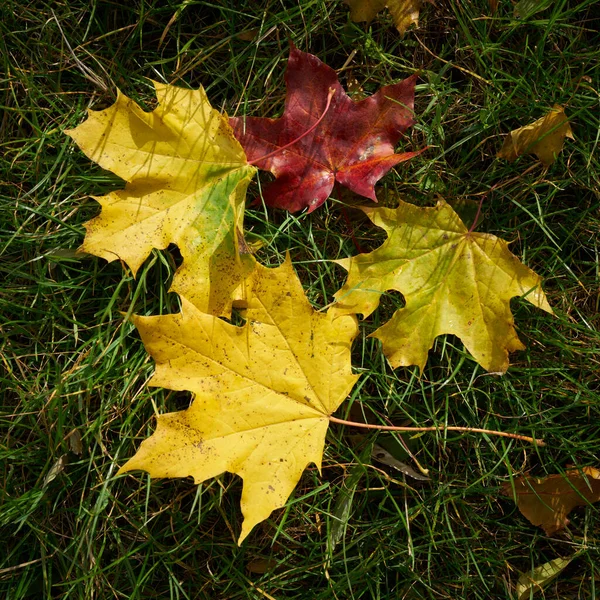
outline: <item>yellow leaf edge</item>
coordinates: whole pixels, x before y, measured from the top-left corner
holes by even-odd
[[[524,154],[535,154],[545,168],[549,168],[563,148],[565,138],[575,139],[570,123],[563,106],[556,104],[544,116],[529,124],[510,131],[504,140],[503,145],[496,157],[512,162]],[[520,137],[549,127],[550,132],[544,132],[539,140],[531,140],[523,147]],[[557,124],[551,125],[554,120]],[[545,148],[549,145],[554,148]]]
[[[517,596],[517,600],[525,600],[530,597],[530,592],[533,587],[533,592],[541,590],[561,573],[572,561],[577,555],[565,558],[559,557],[534,568],[528,572],[520,574],[515,591]]]

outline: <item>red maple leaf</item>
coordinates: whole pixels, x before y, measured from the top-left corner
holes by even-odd
[[[340,84],[335,71],[311,54],[302,52],[292,45],[286,73],[287,92],[283,117],[277,119],[250,117],[231,118],[230,123],[250,162],[261,169],[271,171],[277,178],[262,191],[266,204],[294,212],[307,207],[309,213],[325,202],[337,182],[358,194],[377,201],[373,185],[394,166],[415,156],[422,151],[394,154],[394,147],[404,131],[414,124],[413,111],[416,74],[396,84],[380,88],[374,95],[357,102],[352,101]]]

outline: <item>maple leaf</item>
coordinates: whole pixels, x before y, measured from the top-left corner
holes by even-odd
[[[492,235],[469,231],[451,207],[441,200],[434,208],[421,208],[402,202],[395,208],[362,208],[373,223],[386,230],[388,238],[381,247],[370,253],[336,261],[349,272],[347,282],[335,295],[337,302],[330,310],[337,315],[361,313],[366,317],[378,306],[381,294],[387,290],[396,290],[402,293],[407,305],[396,311],[391,319],[371,335],[382,341],[384,352],[392,367],[418,365],[422,372],[426,362],[428,352],[437,336],[446,333],[457,335],[478,362],[488,371],[505,372],[508,366],[508,353],[524,348],[516,334],[509,302],[512,297],[526,295],[526,299],[539,308],[552,312],[540,285],[541,279],[511,253],[506,242]]]
[[[251,163],[274,174],[277,179],[262,191],[267,205],[294,211],[306,208],[311,212],[326,201],[336,182],[358,194],[376,201],[374,184],[395,165],[416,156],[420,151],[395,154],[394,147],[404,131],[415,122],[413,117],[415,76],[393,85],[383,87],[375,94],[357,102],[352,101],[340,84],[335,71],[319,60],[316,56],[302,52],[292,45],[286,72],[287,92],[283,117],[276,119],[251,117],[230,119],[231,124]]]
[[[228,471],[243,477],[241,505],[244,518],[240,543],[257,523],[267,518],[274,509],[283,506],[307,465],[314,462],[319,469],[329,417],[347,396],[358,378],[351,371],[350,346],[358,331],[355,317],[337,318],[312,310],[288,258],[281,267],[268,269],[259,265],[246,282],[250,290],[243,328],[201,312],[182,297],[182,314],[133,318],[148,351],[156,362],[156,371],[149,384],[193,392],[194,398],[189,410],[158,416],[156,432],[143,443],[135,456],[120,469],[120,473],[140,468],[154,477],[192,477],[198,483]]]
[[[360,22],[362,21],[371,22],[378,12],[382,11],[385,7],[389,10],[395,25],[401,36],[413,23],[418,26],[419,11],[423,0],[344,0],[346,4],[350,7],[350,16],[353,22]]]
[[[85,225],[87,232],[80,250],[112,261],[118,259],[126,262],[135,275],[153,248],[164,249],[171,243],[177,244],[184,260],[175,275],[171,290],[182,294],[206,313],[229,315],[233,291],[254,266],[254,259],[248,255],[241,255],[238,246],[243,224],[245,190],[256,169],[248,164],[242,148],[235,139],[226,119],[210,106],[203,89],[189,90],[154,82],[159,105],[153,112],[144,112],[135,102],[119,92],[115,103],[104,111],[89,111],[88,119],[73,130],[66,131],[89,158],[126,181],[125,188],[95,199],[102,205],[101,214]]]
[[[555,105],[551,111],[543,117],[531,124],[511,131],[505,139],[503,146],[497,156],[512,162],[519,156],[523,154],[535,154],[546,168],[555,161],[556,157],[563,147],[565,138],[575,139],[562,106]]]
[[[564,474],[556,474],[540,479],[528,476],[517,477],[513,482],[507,482],[502,485],[501,491],[504,495],[515,498],[520,511],[532,524],[542,527],[548,536],[568,525],[567,515],[576,507],[600,501],[600,470],[590,467],[585,467],[580,470],[575,468],[566,470]]]

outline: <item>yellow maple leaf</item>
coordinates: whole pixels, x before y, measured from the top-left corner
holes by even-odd
[[[240,254],[238,246],[243,224],[243,213],[246,188],[255,171],[247,162],[244,152],[235,138],[226,118],[211,107],[203,89],[189,90],[154,82],[159,105],[153,112],[144,112],[136,103],[119,92],[115,104],[103,111],[89,111],[88,119],[74,129],[67,132],[89,158],[126,181],[125,188],[95,199],[103,206],[101,214],[86,224],[87,233],[80,250],[111,260],[120,259],[127,263],[135,275],[153,248],[164,249],[171,243],[177,244],[184,260],[175,275],[171,290],[184,295],[205,313],[229,315],[231,307],[231,294],[254,266],[254,259],[249,255]]]
[[[505,139],[503,146],[497,156],[512,162],[519,156],[523,154],[535,154],[546,168],[552,164],[563,147],[565,138],[575,139],[574,137],[563,107],[555,105],[551,111],[543,117],[528,125],[511,131]]]
[[[392,367],[416,365],[422,370],[426,363],[428,351],[438,335],[449,333],[459,337],[476,360],[488,371],[503,372],[508,368],[508,353],[524,348],[517,335],[510,307],[511,297],[524,295],[529,302],[551,313],[551,309],[541,288],[541,279],[511,253],[506,242],[492,235],[470,232],[450,206],[442,200],[433,208],[421,208],[402,202],[398,208],[362,208],[372,222],[386,230],[388,238],[381,247],[370,253],[336,261],[349,272],[347,282],[335,295],[337,302],[330,310],[334,315],[362,313],[366,318],[378,306],[381,294],[387,290],[396,290],[402,293],[407,305],[396,311],[391,319],[372,335],[382,341],[384,352]]]
[[[365,21],[370,23],[377,13],[386,8],[389,10],[395,25],[400,34],[404,34],[408,27],[413,24],[418,25],[419,11],[423,0],[345,0],[345,2],[350,8],[350,16],[353,22],[358,22]]]
[[[189,410],[159,415],[156,432],[142,443],[136,455],[121,468],[120,473],[140,468],[154,477],[192,477],[198,483],[227,471],[243,477],[242,509],[244,520],[239,543],[245,538],[253,527],[285,503],[307,465],[313,463],[320,467],[328,419],[350,392],[358,377],[351,372],[350,348],[357,331],[356,317],[337,318],[312,310],[288,258],[282,266],[272,270],[258,265],[248,280],[249,291],[244,327],[238,327],[199,311],[182,297],[182,314],[133,318],[148,351],[157,363],[151,385],[193,392],[194,398]]]

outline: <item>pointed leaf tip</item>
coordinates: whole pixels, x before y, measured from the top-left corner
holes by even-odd
[[[516,590],[517,600],[528,600],[531,596],[531,594],[541,590],[559,575],[570,563],[575,556],[567,558],[557,558],[541,565],[533,569],[529,572],[521,574],[517,583]]]

